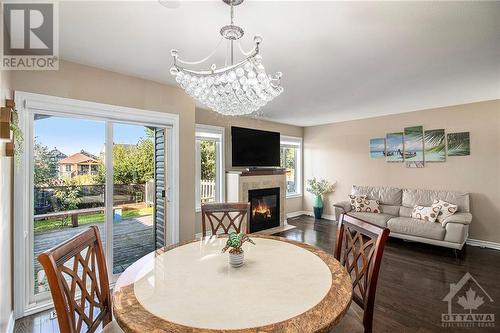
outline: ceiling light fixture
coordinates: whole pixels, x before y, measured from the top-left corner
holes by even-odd
[[[187,93],[202,104],[219,113],[226,115],[241,115],[253,113],[283,92],[280,80],[282,75],[280,71],[272,76],[267,74],[262,63],[262,57],[259,53],[259,47],[263,38],[259,36],[254,37],[255,46],[249,53],[243,50],[238,40],[244,36],[244,29],[234,24],[234,6],[241,4],[244,0],[223,0],[230,8],[230,24],[223,26],[220,30],[221,37],[214,51],[202,60],[189,62],[180,59],[178,51],[174,48],[171,52],[174,61],[170,73],[175,76],[177,82]],[[182,65],[198,65],[208,61],[216,52],[223,40],[227,41],[229,50],[224,67],[218,69],[216,64],[212,64],[209,70],[201,70],[187,69]],[[234,47],[235,41],[244,59],[238,63],[234,64]]]

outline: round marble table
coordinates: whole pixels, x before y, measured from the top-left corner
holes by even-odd
[[[221,254],[227,238],[211,238],[163,248],[145,256],[125,270],[116,283],[113,295],[113,309],[116,320],[125,332],[271,332],[326,332],[338,323],[349,307],[352,296],[352,283],[345,269],[330,255],[321,250],[306,244],[271,236],[251,236],[257,245],[244,243],[245,263],[241,268],[233,268],[229,266],[227,253]]]

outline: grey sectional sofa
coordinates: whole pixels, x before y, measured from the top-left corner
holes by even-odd
[[[447,247],[460,250],[467,240],[469,227],[473,217],[470,211],[470,202],[468,193],[449,191],[442,191],[385,187],[364,186],[352,185],[351,195],[366,195],[368,199],[380,200],[381,213],[355,212],[351,210],[350,202],[346,200],[334,204],[335,217],[338,222],[340,215],[345,213],[376,225],[386,227],[391,230],[390,236]],[[458,205],[458,211],[454,214],[441,222],[428,222],[411,218],[412,209],[415,205],[430,206],[436,198]]]

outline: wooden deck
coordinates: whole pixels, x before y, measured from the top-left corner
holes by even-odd
[[[113,269],[114,273],[121,273],[124,269],[144,255],[154,250],[154,239],[152,221],[152,215],[126,219],[114,223],[114,262]],[[73,228],[66,228],[54,231],[36,233],[34,239],[35,269],[35,280],[38,273],[41,269],[41,266],[36,258],[40,253],[55,246],[72,237],[89,227],[89,225],[86,225]],[[105,248],[105,232],[104,223],[96,223],[100,230],[101,238]]]

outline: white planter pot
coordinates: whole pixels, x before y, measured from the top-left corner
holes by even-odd
[[[238,253],[229,253],[229,262],[231,266],[236,268],[242,266],[244,262],[244,253],[242,252]]]

